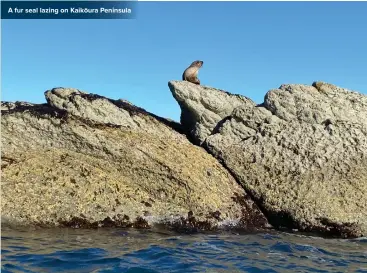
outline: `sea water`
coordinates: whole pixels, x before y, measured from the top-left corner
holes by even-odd
[[[242,234],[229,232],[205,234],[178,234],[174,232],[151,230],[115,229],[98,229],[94,230],[76,229],[49,229],[11,228],[2,226],[1,243],[2,273],[11,272],[125,272],[133,273],[180,272],[280,272],[367,272],[367,238],[353,239],[329,239],[305,235],[276,232],[269,232]]]

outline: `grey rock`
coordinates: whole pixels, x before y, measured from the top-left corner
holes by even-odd
[[[226,166],[262,209],[271,224],[275,226],[316,232],[343,237],[367,236],[367,96],[362,94],[322,82],[316,82],[313,86],[301,85],[282,85],[279,89],[271,90],[266,94],[264,103],[260,105],[240,105],[233,110],[230,116],[219,121],[214,132],[206,136],[203,145],[206,149]],[[176,84],[174,93],[184,93],[190,104],[192,97],[202,94],[199,87],[184,88]],[[201,114],[206,105],[198,106],[191,104],[191,108],[185,108],[193,117]],[[217,92],[208,92],[204,94],[206,102],[217,98]],[[199,102],[205,99],[199,97],[194,100]],[[186,102],[178,102],[184,106]]]
[[[345,121],[361,123],[365,123],[367,119],[367,96],[356,92],[327,83],[319,82],[315,82],[312,86],[304,85],[287,84],[283,85],[278,89],[269,91],[265,97],[265,107],[278,117],[287,121],[297,120],[301,122],[321,124],[327,120],[334,121]]]
[[[252,100],[240,95],[232,95],[222,90],[217,89],[201,85],[197,85],[186,81],[170,81],[168,85],[174,97],[181,108],[181,124],[195,141],[200,144],[204,141],[206,137],[210,135],[220,121],[231,114],[234,108],[241,105],[245,105],[249,107],[256,105]]]

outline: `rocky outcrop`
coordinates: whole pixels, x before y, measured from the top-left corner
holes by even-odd
[[[323,82],[316,82],[312,86],[302,85],[283,85],[278,89],[272,90],[267,93],[263,104],[257,105],[247,98],[203,86],[199,86],[184,82],[171,81],[168,86],[182,109],[181,121],[187,133],[226,166],[261,208],[272,225],[276,226],[323,233],[344,237],[367,236],[367,96]]]
[[[181,108],[181,123],[185,130],[195,143],[200,144],[210,135],[212,134],[219,122],[232,113],[233,109],[241,105],[245,105],[249,108],[255,107],[255,103],[246,97],[239,95],[233,95],[225,91],[204,86],[189,84],[185,81],[174,81],[169,82],[169,86],[175,99],[177,100]]]
[[[267,220],[274,226],[316,232],[343,237],[367,236],[367,96],[326,83],[317,82],[312,85],[284,85],[267,93],[263,104],[257,105],[248,98],[212,88],[181,81],[171,81],[168,86],[182,109],[181,124],[154,115],[123,100],[115,100],[69,88],[56,88],[45,92],[47,103],[41,104],[2,102],[1,109],[2,220],[14,223],[53,226],[91,227],[106,226],[150,227],[161,224],[179,230],[213,229],[226,227],[243,229],[268,227]],[[193,145],[184,134],[188,135],[197,146]]]
[[[123,100],[113,100],[100,96],[66,88],[56,88],[45,92],[47,104],[13,103],[2,102],[1,114],[2,192],[1,209],[3,222],[52,226],[94,227],[103,226],[123,226],[148,227],[157,224],[162,224],[178,229],[212,229],[224,227],[241,228],[255,228],[267,226],[267,221],[257,207],[226,169],[202,148],[191,144],[184,135],[180,133],[181,125],[154,115]]]

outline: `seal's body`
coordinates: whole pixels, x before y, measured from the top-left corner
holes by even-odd
[[[197,78],[199,69],[202,67],[203,63],[203,61],[201,61],[197,60],[197,61],[192,62],[192,64],[184,71],[182,76],[182,80],[192,82],[192,83],[200,85],[200,80]]]

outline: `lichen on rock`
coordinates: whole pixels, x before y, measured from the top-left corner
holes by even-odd
[[[1,114],[2,198],[1,206],[2,218],[9,222],[28,225],[51,226],[64,226],[90,228],[109,226],[148,228],[161,223],[174,229],[182,219],[187,219],[188,212],[192,212],[196,223],[207,223],[199,225],[195,228],[248,227],[261,228],[267,226],[266,218],[251,200],[247,200],[248,208],[232,198],[237,195],[246,196],[245,192],[225,168],[203,149],[190,143],[182,131],[181,124],[156,116],[123,100],[115,100],[69,88],[56,88],[45,92],[47,104],[15,103],[2,102]],[[220,212],[220,218],[214,217],[216,212]]]

